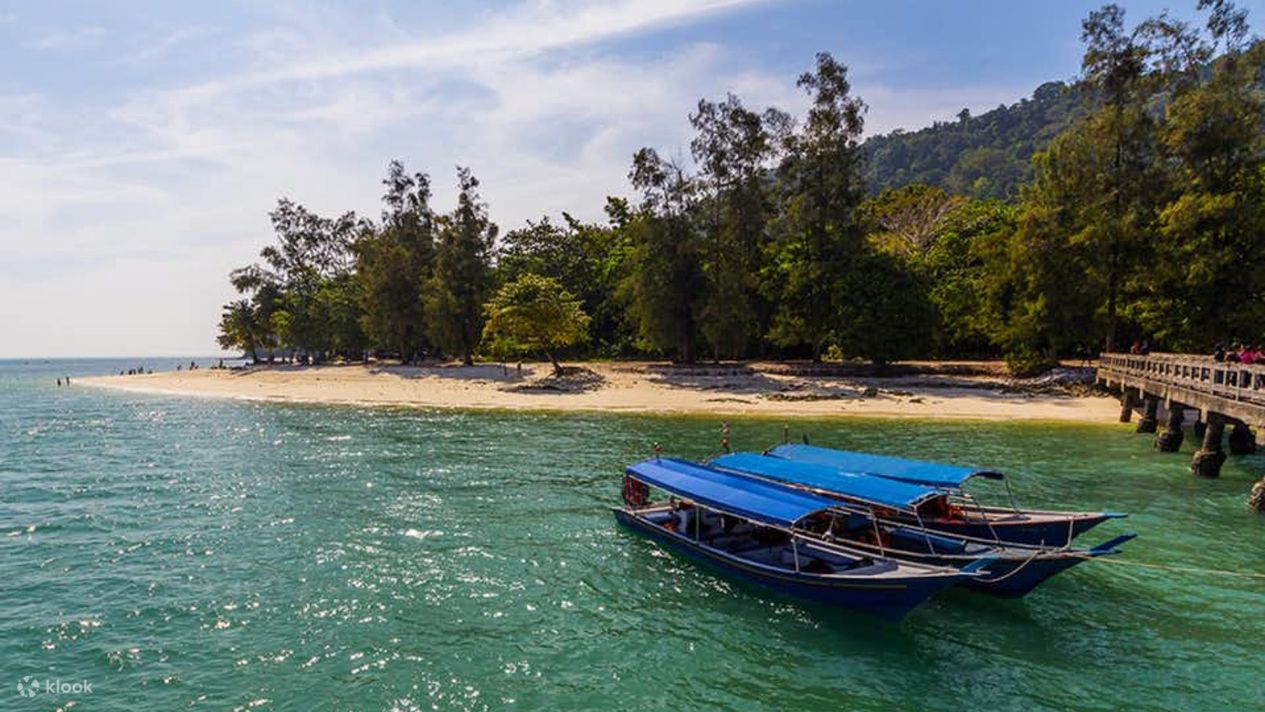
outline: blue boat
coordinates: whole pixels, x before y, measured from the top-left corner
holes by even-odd
[[[990,559],[986,574],[964,580],[962,585],[1004,597],[1021,597],[1050,578],[1077,564],[1101,556],[1119,553],[1118,546],[1137,536],[1126,533],[1092,548],[1051,547],[991,541],[930,531],[921,523],[918,509],[948,496],[936,488],[899,481],[844,472],[832,466],[798,462],[754,453],[736,453],[717,457],[709,463],[712,467],[765,481],[788,485],[835,499],[837,505],[828,518],[818,517],[805,526],[825,538],[873,553],[937,565],[965,567],[980,559]]]
[[[654,458],[628,466],[624,480],[624,506],[612,508],[618,522],[678,552],[740,579],[790,595],[862,611],[896,621],[937,592],[975,575],[988,561],[959,569],[885,558],[828,541],[799,529],[801,522],[838,504],[835,500],[676,459]],[[671,496],[658,502],[651,498],[651,487]]]
[[[772,449],[767,454],[787,460],[830,466],[842,471],[937,488],[950,496],[938,510],[923,509],[922,519],[927,528],[946,533],[1001,542],[1053,546],[1068,546],[1076,537],[1107,520],[1127,517],[1121,512],[1076,512],[1036,510],[981,505],[964,490],[965,484],[973,478],[1004,480],[1004,475],[997,471],[797,444],[785,444]]]

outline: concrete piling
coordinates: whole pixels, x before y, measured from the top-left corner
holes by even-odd
[[[1247,424],[1240,422],[1235,422],[1231,430],[1229,437],[1229,450],[1231,455],[1254,455],[1257,449],[1256,440]]]
[[[1126,387],[1122,390],[1121,401],[1121,413],[1119,419],[1121,423],[1126,423],[1131,422],[1133,411],[1134,411],[1138,394],[1138,389],[1130,387]]]
[[[1206,417],[1207,425],[1200,450],[1195,453],[1191,466],[1193,474],[1199,477],[1214,478],[1219,477],[1221,467],[1227,457],[1222,447],[1224,432],[1225,421],[1224,417],[1216,413],[1209,413]]]
[[[1146,395],[1143,399],[1143,414],[1136,428],[1136,432],[1141,433],[1156,433],[1158,424],[1158,415],[1159,399],[1154,396]]]
[[[1168,407],[1168,415],[1166,422],[1165,429],[1158,434],[1154,444],[1155,449],[1161,452],[1178,452],[1184,440],[1184,434],[1182,427],[1184,420],[1185,409],[1183,405],[1176,403],[1170,403]]]

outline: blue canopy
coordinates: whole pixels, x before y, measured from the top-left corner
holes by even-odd
[[[912,509],[923,502],[944,495],[935,488],[889,479],[846,472],[837,467],[814,463],[793,461],[776,457],[750,453],[735,453],[716,458],[709,463],[715,467],[838,494],[854,500],[895,508]]]
[[[632,464],[626,472],[637,480],[710,508],[767,524],[788,527],[809,515],[837,505],[835,500],[725,472],[685,461],[669,458],[655,458]]]
[[[770,451],[771,455],[788,460],[799,462],[830,465],[846,472],[874,475],[880,477],[936,487],[959,488],[967,481],[976,476],[991,479],[1002,479],[1003,475],[998,472],[967,467],[840,450],[807,445],[789,444],[779,446]]]

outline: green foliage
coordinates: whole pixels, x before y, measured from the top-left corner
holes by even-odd
[[[700,102],[690,121],[698,133],[691,146],[695,160],[700,164],[703,205],[698,215],[703,225],[703,271],[709,287],[700,306],[701,331],[716,358],[742,356],[767,328],[770,312],[758,289],[757,272],[766,241],[770,206],[767,176],[779,142],[789,129],[790,117],[772,108],[761,115],[745,108],[732,93],[723,103]]]
[[[524,353],[543,353],[549,358],[558,374],[562,371],[556,355],[559,351],[583,342],[587,339],[590,320],[583,310],[580,302],[554,278],[527,273],[502,286],[484,306],[486,321],[483,332],[483,340],[493,352],[505,354]]]
[[[649,147],[636,152],[629,175],[637,199],[608,198],[605,225],[545,218],[508,233],[501,245],[469,170],[458,169],[460,193],[455,211],[439,216],[430,208],[430,178],[391,163],[380,226],[349,213],[330,220],[283,199],[271,216],[277,240],[230,279],[243,297],[224,306],[219,344],[255,355],[296,354],[316,361],[377,350],[409,359],[428,353],[459,355],[469,364],[482,339],[491,350],[545,352],[556,365],[560,353],[666,355],[678,361],[763,355],[864,358],[880,364],[905,357],[1005,356],[1015,373],[1029,373],[1121,341],[1150,338],[1156,348],[1207,350],[1216,342],[1265,342],[1265,79],[1265,43],[1250,39],[1244,13],[1227,0],[1199,0],[1208,20],[1201,30],[1162,14],[1129,27],[1120,8],[1108,4],[1083,22],[1083,75],[1074,85],[1043,84],[1031,99],[974,117],[964,110],[953,123],[861,141],[865,105],[852,95],[846,68],[824,53],[798,81],[811,103],[799,123],[777,110],[751,111],[736,97],[699,102],[693,114],[692,168],[666,159]]]
[[[436,218],[429,204],[431,194],[429,177],[423,173],[408,175],[399,161],[392,161],[384,184],[388,187],[383,199],[386,206],[381,230],[367,232],[353,246],[357,261],[356,275],[359,283],[360,323],[368,339],[376,349],[396,352],[405,362],[428,350],[423,303],[424,290],[433,273]]]
[[[775,308],[768,338],[783,346],[807,345],[816,361],[830,341],[839,339],[848,328],[840,302],[849,288],[848,279],[856,275],[853,265],[863,249],[863,235],[858,208],[865,194],[861,176],[862,158],[859,142],[863,127],[864,103],[851,95],[845,68],[827,54],[818,54],[815,72],[802,74],[797,84],[812,96],[812,105],[803,128],[787,139],[787,154],[778,169],[776,191],[778,213],[771,226],[773,238],[766,250],[766,268],[763,275],[764,292]]]
[[[675,361],[692,362],[696,357],[698,310],[703,298],[704,279],[700,267],[700,239],[695,221],[697,206],[695,198],[696,185],[678,165],[662,159],[653,149],[643,148],[635,156],[630,176],[633,186],[642,191],[642,202],[622,229],[631,247],[626,277],[621,284],[621,294],[637,327],[639,347],[647,351],[669,354]]]
[[[562,226],[555,224],[547,217],[507,233],[498,250],[497,281],[504,284],[526,274],[537,274],[555,279],[568,291],[581,300],[584,311],[592,317],[590,343],[597,353],[613,355],[632,351],[635,338],[634,329],[628,322],[624,307],[617,295],[620,281],[623,277],[629,252],[624,232],[618,228],[618,206],[612,208],[612,223],[608,225],[585,224],[564,213]]]
[[[1018,196],[1020,186],[1032,177],[1030,158],[1085,112],[1083,87],[1050,81],[1040,86],[1031,97],[1009,106],[1002,106],[974,117],[964,110],[956,122],[937,121],[931,127],[916,131],[897,131],[869,138],[863,145],[866,161],[864,176],[869,190],[875,193],[912,184],[924,184],[941,188],[953,194],[985,199],[1011,200]]]
[[[220,332],[216,342],[223,350],[238,349],[251,357],[252,361],[259,361],[258,352],[263,336],[264,328],[258,323],[256,311],[249,300],[235,300],[224,306],[219,327]]]
[[[466,168],[458,168],[459,192],[457,209],[439,221],[439,231],[433,275],[429,282],[424,305],[429,339],[443,351],[460,355],[466,365],[471,365],[483,328],[483,305],[491,285],[491,256],[498,228],[488,218],[487,209],[477,192],[478,182]]]

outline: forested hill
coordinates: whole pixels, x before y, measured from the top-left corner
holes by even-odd
[[[918,183],[941,187],[951,193],[983,198],[1012,198],[1031,175],[1030,157],[1086,110],[1082,92],[1077,86],[1049,81],[1037,88],[1032,97],[1008,106],[1000,106],[979,116],[971,116],[965,108],[955,122],[938,122],[929,128],[908,132],[899,130],[870,138],[863,144],[867,155],[866,181],[871,192]]]

